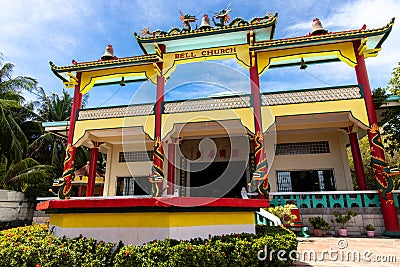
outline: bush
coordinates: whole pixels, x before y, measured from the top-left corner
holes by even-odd
[[[325,221],[322,217],[318,216],[317,217],[313,217],[309,218],[309,221],[311,225],[312,225],[314,229],[324,229],[329,230],[331,227],[328,222]]]
[[[287,225],[293,226],[295,221],[297,217],[296,215],[292,214],[292,209],[297,208],[297,206],[293,204],[286,204],[283,206],[269,207],[267,211],[276,216],[281,220],[282,224]]]
[[[288,252],[297,248],[297,240],[295,234],[289,230],[278,227],[268,226],[257,226],[257,234],[234,234],[210,237],[209,239],[195,239],[184,241],[169,239],[161,241],[156,240],[140,246],[124,246],[120,245],[116,247],[114,243],[107,243],[81,237],[72,239],[56,237],[49,233],[47,225],[34,225],[6,230],[0,232],[0,266],[122,266],[169,266],[173,267],[182,266],[289,266],[291,261],[279,261],[274,254],[271,260],[260,261],[257,257],[259,251],[267,247],[269,251],[273,250],[277,251],[282,249]]]
[[[59,238],[49,234],[47,225],[33,225],[5,230],[0,232],[0,266],[111,266],[114,255],[113,249],[116,244],[110,243],[98,242],[93,239],[87,239],[82,237],[73,239]]]

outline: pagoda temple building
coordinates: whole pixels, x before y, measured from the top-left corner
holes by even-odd
[[[224,233],[219,226],[227,224],[226,231],[253,232],[254,217],[250,214],[257,208],[284,204],[288,195],[299,206],[309,207],[350,204],[359,201],[345,192],[354,190],[348,160],[346,146],[350,144],[355,167],[358,189],[367,190],[358,141],[359,137],[368,134],[379,193],[372,196],[368,193],[358,195],[361,205],[381,206],[385,225],[385,234],[397,236],[400,232],[396,209],[400,200],[392,195],[391,172],[385,161],[365,63],[365,58],[377,56],[393,27],[394,19],[379,29],[362,28],[335,32],[325,30],[318,19],[313,20],[312,32],[302,36],[274,40],[277,14],[271,14],[250,20],[234,19],[229,25],[222,10],[215,18],[219,20],[212,27],[206,14],[199,29],[192,29],[193,16],[182,14],[183,29],[174,28],[168,32],[144,30],[135,37],[144,55],[117,58],[110,44],[101,59],[88,62],[75,62],[67,66],[58,66],[50,62],[52,72],[69,88],[74,88],[74,98],[68,130],[68,145],[63,176],[56,183],[60,200],[51,200],[39,204],[38,208],[51,213],[51,224],[57,227],[59,234],[72,235],[84,227],[72,222],[78,218],[87,218],[86,225],[98,225],[94,216],[100,212],[110,214],[104,217],[110,227],[117,224],[112,218],[147,218],[143,210],[155,208],[155,213],[160,213],[160,206],[171,208],[175,212],[177,206],[200,207],[207,211],[217,208],[218,212],[208,214],[215,223],[205,222],[193,213],[190,222],[171,217],[169,223],[157,225],[169,233],[159,232],[156,238],[163,237],[188,238],[195,227],[207,227],[206,233]],[[249,74],[248,86],[250,94],[235,93],[211,96],[207,98],[165,101],[165,83],[174,73],[176,66],[211,60],[223,61],[234,58]],[[311,64],[324,64],[330,62],[341,62],[354,70],[358,84],[343,86],[263,93],[259,80],[268,69],[295,66],[304,69]],[[132,83],[150,81],[156,89],[155,102],[96,108],[82,108],[82,95],[103,85]],[[90,148],[91,156],[85,188],[87,198],[70,198],[73,191],[75,149],[80,146]],[[106,171],[100,197],[93,198],[95,190],[97,156],[100,151],[107,157]],[[324,191],[344,193],[339,199],[328,195],[321,195]],[[188,226],[186,234],[177,234],[173,229]],[[144,230],[139,222],[133,225],[121,223],[125,226]],[[134,213],[115,215],[113,209]],[[87,232],[103,237],[99,231]],[[154,238],[154,234],[146,238],[138,243]],[[196,219],[205,224],[196,225]],[[229,215],[228,208],[235,210]],[[93,214],[89,209],[98,209]]]

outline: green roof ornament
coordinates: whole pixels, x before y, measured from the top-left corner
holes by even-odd
[[[228,22],[229,22],[230,18],[229,14],[231,10],[231,4],[229,4],[227,8],[220,11],[213,16],[212,19],[213,22],[216,27],[225,27]],[[219,20],[219,22],[216,22],[214,19],[214,18]]]
[[[182,28],[181,32],[190,32],[192,29],[191,24],[189,23],[196,22],[196,16],[195,16],[188,14],[184,15],[181,11],[179,11],[180,15],[180,18],[183,24],[183,28]]]

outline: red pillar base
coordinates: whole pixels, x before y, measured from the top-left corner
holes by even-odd
[[[94,196],[95,183],[96,175],[97,163],[99,147],[93,147],[91,150],[90,160],[89,167],[89,171],[88,182],[87,186],[86,197],[90,197]]]

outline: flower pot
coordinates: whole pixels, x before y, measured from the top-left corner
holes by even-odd
[[[374,231],[367,231],[367,236],[370,237],[374,237]]]
[[[315,229],[313,230],[314,236],[318,237],[322,237],[323,232],[322,229]]]
[[[347,235],[347,229],[343,228],[339,228],[338,231],[338,235],[341,236],[346,237]]]

